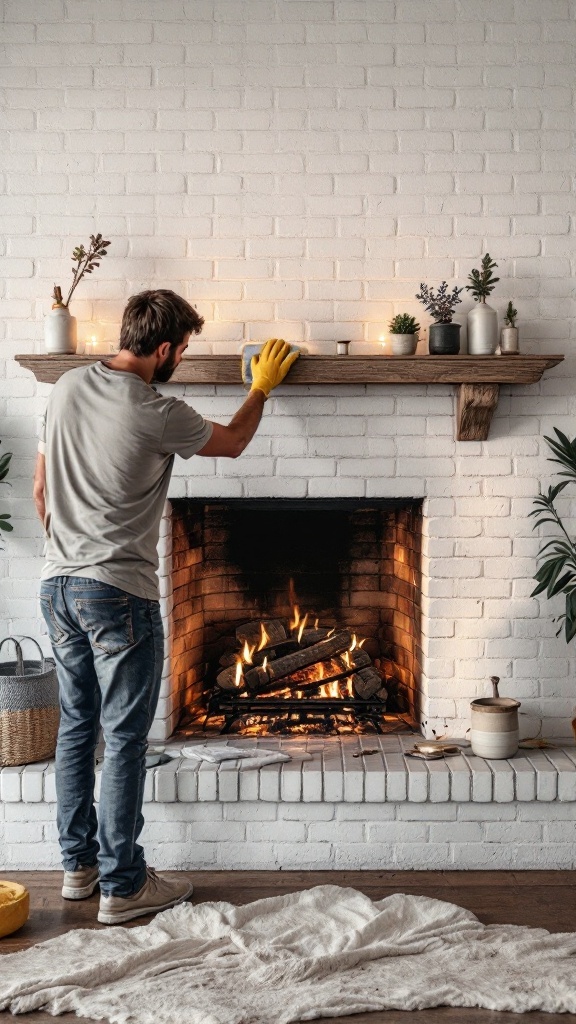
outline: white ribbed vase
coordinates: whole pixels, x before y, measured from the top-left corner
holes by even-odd
[[[71,315],[68,307],[58,306],[45,316],[44,327],[45,351],[50,354],[72,354],[76,352],[77,344],[77,322],[75,317]]]
[[[467,329],[468,351],[469,355],[494,355],[499,345],[497,312],[482,299],[469,311],[467,318]]]

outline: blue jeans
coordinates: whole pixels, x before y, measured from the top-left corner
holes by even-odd
[[[105,895],[128,896],[138,891],[147,879],[143,848],[137,843],[144,821],[142,814],[147,736],[158,702],[164,653],[164,637],[158,602],[134,596],[112,586],[87,578],[59,575],[41,583],[40,598],[56,664],[59,684],[61,714],[56,755],[57,822],[65,870],[72,870],[99,863],[101,892]],[[94,806],[95,750],[101,723],[105,744],[98,817]]]

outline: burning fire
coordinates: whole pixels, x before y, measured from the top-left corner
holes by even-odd
[[[340,700],[357,698],[355,678],[357,651],[365,644],[366,638],[359,638],[356,633],[351,633],[351,641],[348,649],[339,654],[326,657],[291,673],[291,684],[283,687],[280,678],[280,685],[273,688],[273,697],[288,700],[318,698]],[[259,639],[250,644],[245,638],[241,651],[237,654],[233,674],[233,686],[245,699],[251,696],[250,689],[246,687],[245,673],[258,664],[264,674],[277,657],[289,656],[295,644],[300,645],[312,613],[307,612],[302,615],[298,604],[294,601],[289,626],[288,640],[272,641],[264,621],[259,622]],[[314,629],[319,631],[318,637],[310,638],[320,646],[334,636],[343,627],[334,627],[329,630],[321,626],[319,618],[314,616]],[[252,697],[270,698],[271,692],[269,687],[264,686],[261,693],[252,693]],[[288,649],[275,653],[274,646],[288,644]],[[260,651],[267,651],[263,657],[255,657]],[[274,675],[269,678],[274,683]]]
[[[260,626],[261,633],[260,640],[257,647],[257,651],[261,650],[268,645],[270,639],[269,635],[266,630],[265,625],[261,621]]]
[[[253,664],[253,656],[255,649],[255,645],[251,647],[249,646],[247,641],[245,640],[241,658],[243,662],[247,664]]]

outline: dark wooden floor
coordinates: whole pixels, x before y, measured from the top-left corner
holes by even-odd
[[[223,900],[240,905],[261,898],[296,891],[319,884],[336,884],[355,887],[373,899],[380,899],[395,892],[420,894],[455,903],[472,911],[485,923],[510,923],[544,927],[552,931],[576,931],[576,871],[471,872],[376,872],[244,872],[186,872],[195,884],[194,902]],[[54,872],[13,872],[9,877],[25,884],[31,892],[31,913],[29,922],[17,934],[0,939],[0,953],[14,952],[74,928],[99,927],[96,920],[98,893],[88,900],[77,903],[63,901],[60,896],[61,874]],[[409,1013],[392,1011],[325,1019],[323,1024],[515,1024],[576,1024],[576,1014],[531,1013],[523,1015],[477,1010],[440,1008]],[[25,1024],[54,1024],[55,1020],[77,1024],[81,1019],[70,1013],[57,1018],[38,1012],[7,1019],[21,1020]],[[140,918],[134,924],[145,924],[148,919]]]

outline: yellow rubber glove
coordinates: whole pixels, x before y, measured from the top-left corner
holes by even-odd
[[[251,369],[253,381],[250,390],[261,390],[267,398],[271,390],[281,383],[300,354],[299,352],[290,352],[290,346],[282,339],[273,338],[267,341],[258,355],[253,356],[251,360]]]

